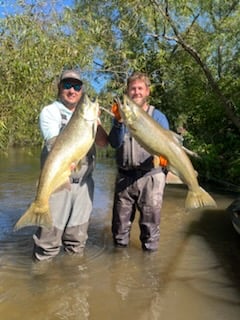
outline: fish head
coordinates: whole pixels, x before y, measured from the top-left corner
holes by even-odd
[[[79,110],[81,113],[84,119],[88,121],[93,121],[98,119],[99,111],[100,110],[98,100],[97,98],[93,100],[90,99],[88,95],[84,93],[79,103]]]
[[[140,107],[135,104],[127,95],[124,95],[123,98],[123,103],[122,103],[118,101],[121,116],[125,123],[126,123],[129,125],[133,124],[138,118],[138,111]]]

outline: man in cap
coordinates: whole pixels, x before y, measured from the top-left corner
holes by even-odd
[[[39,227],[33,237],[34,242],[33,257],[34,261],[43,261],[50,260],[58,254],[63,246],[65,252],[69,254],[83,254],[84,249],[88,235],[88,229],[89,221],[92,210],[94,186],[92,175],[95,163],[95,157],[96,153],[94,144],[84,159],[81,160],[81,168],[78,170],[75,169],[73,174],[69,177],[71,185],[71,190],[63,189],[52,194],[50,198],[50,206],[53,222],[53,226],[50,230],[43,227]],[[58,95],[57,100],[42,109],[39,120],[40,128],[45,143],[41,153],[41,166],[42,168],[47,156],[54,144],[56,138],[69,121],[83,93],[83,84],[80,74],[79,69],[71,69],[63,71],[60,77],[58,85]],[[99,122],[95,140],[96,144],[101,147],[107,146],[108,140],[107,134]]]

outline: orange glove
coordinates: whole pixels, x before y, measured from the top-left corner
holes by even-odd
[[[168,164],[168,160],[165,158],[161,156],[159,156],[159,165],[163,167],[166,167]]]
[[[153,156],[153,164],[155,168],[157,168],[161,166],[162,167],[166,167],[168,164],[168,160],[162,156],[155,156],[157,155]]]
[[[117,103],[115,101],[111,108],[111,111],[114,115],[116,120],[118,121],[122,118],[121,117],[119,110],[119,107]]]

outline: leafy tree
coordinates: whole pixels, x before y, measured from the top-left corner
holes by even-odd
[[[54,8],[52,12],[45,12],[44,5],[49,1],[39,1],[36,5],[32,6],[19,1],[22,11],[16,15],[10,15],[5,18],[0,20],[1,39],[0,52],[2,58],[0,64],[0,78],[2,85],[0,89],[0,102],[2,107],[0,117],[1,122],[0,133],[5,137],[1,141],[2,147],[8,145],[16,145],[35,144],[40,143],[41,139],[39,133],[37,122],[40,108],[56,96],[56,89],[57,77],[64,66],[85,65],[91,64],[92,60],[92,56],[89,47],[88,37],[82,31],[76,34],[70,24],[69,28],[66,22],[69,18],[69,13],[67,9],[64,15],[60,17]],[[86,79],[86,86],[91,88]]]
[[[167,114],[172,129],[184,133],[186,146],[200,154],[201,160],[193,159],[195,167],[205,176],[228,180],[240,183],[239,143],[239,104],[240,100],[239,79],[239,0],[207,0],[201,1],[191,0],[152,0],[144,1],[138,0],[122,1],[76,0],[72,8],[67,7],[62,11],[58,10],[59,5],[57,1],[46,1],[40,0],[29,6],[23,1],[18,1],[21,9],[18,14],[0,20],[1,39],[0,50],[2,58],[0,62],[0,75],[2,82],[0,100],[2,107],[0,117],[0,147],[10,145],[37,144],[41,141],[37,125],[38,115],[42,106],[50,101],[56,93],[56,78],[63,65],[77,64],[81,66],[87,89],[91,94],[96,95],[92,84],[102,89],[98,93],[100,104],[109,109],[115,95],[122,95],[126,86],[126,79],[133,70],[140,70],[149,74],[152,82],[151,103]],[[107,114],[102,112],[102,120],[109,129],[111,120]]]

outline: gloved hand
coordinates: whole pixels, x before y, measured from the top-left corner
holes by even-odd
[[[111,108],[111,111],[114,115],[116,120],[119,121],[121,120],[121,116],[119,111],[119,107],[117,103],[115,102],[114,102]]]
[[[162,167],[166,167],[168,164],[168,160],[162,156],[159,156],[159,165]]]
[[[153,164],[155,168],[157,168],[161,166],[161,167],[166,168],[168,164],[168,160],[162,156],[156,156],[156,154],[153,158]]]

